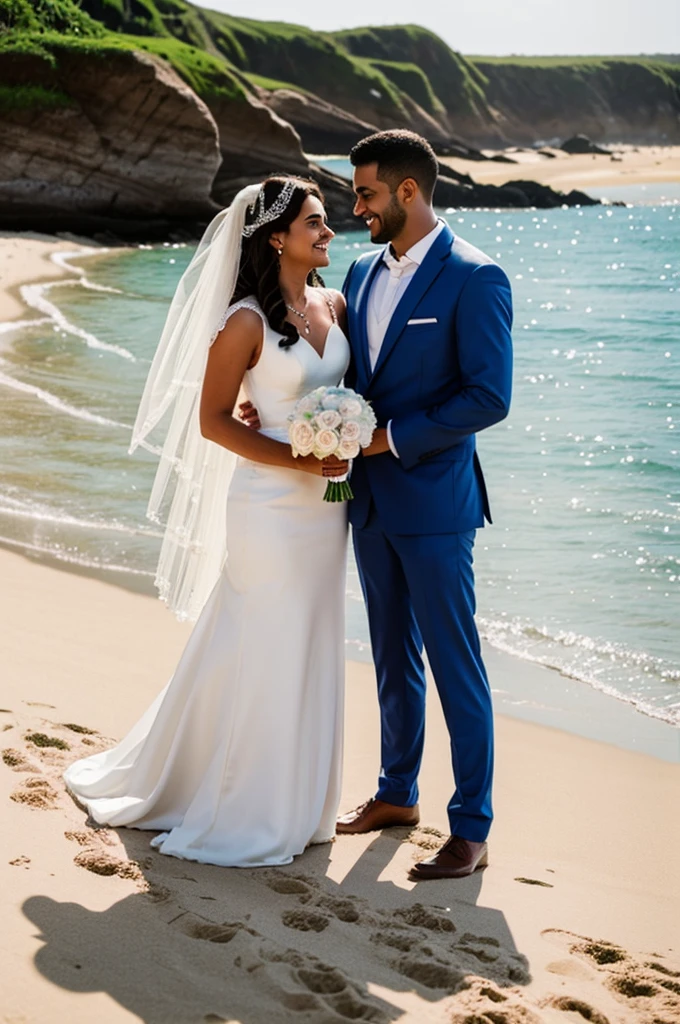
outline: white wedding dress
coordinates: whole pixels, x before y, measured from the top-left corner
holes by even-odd
[[[323,502],[326,479],[299,471],[273,467],[239,458],[226,499],[229,550],[225,568],[198,620],[171,681],[131,731],[115,748],[76,762],[64,773],[67,787],[97,823],[162,831],[151,843],[162,853],[211,864],[246,867],[287,864],[309,844],[329,841],[334,836],[341,777],[344,668],[344,601],[347,528],[345,504]],[[228,315],[244,305],[259,312],[264,324],[264,345],[258,364],[245,375],[244,392],[258,409],[264,434],[287,441],[287,417],[298,399],[318,386],[339,384],[350,360],[347,340],[337,323],[330,327],[321,357],[303,337],[288,349],[279,348],[280,335],[271,330],[254,298],[231,306]]]

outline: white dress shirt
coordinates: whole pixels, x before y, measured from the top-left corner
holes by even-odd
[[[367,311],[367,329],[370,367],[372,372],[375,369],[386,333],[393,314],[409,283],[445,224],[444,220],[439,220],[434,228],[416,243],[399,259],[392,254],[390,245],[385,248],[382,258],[382,265],[378,270],[374,278],[368,300]],[[387,425],[388,444],[395,457],[399,457],[392,439],[391,420]]]

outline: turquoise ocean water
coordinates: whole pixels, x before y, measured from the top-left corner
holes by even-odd
[[[549,665],[659,719],[680,725],[680,187],[661,186],[612,197],[633,200],[635,206],[541,211],[442,211],[452,228],[502,263],[514,288],[516,365],[514,402],[510,418],[477,438],[489,486],[495,525],[478,533],[476,565],[480,630],[493,645],[527,660]],[[34,322],[10,330],[0,324],[0,544],[150,592],[160,531],[145,520],[145,503],[155,466],[151,455],[126,455],[137,403],[174,286],[191,255],[191,246],[165,245],[113,252],[71,262],[84,272],[78,281],[27,288]],[[347,647],[350,657],[369,657],[368,636],[356,571],[349,566]],[[338,234],[326,283],[338,287],[353,257],[370,247],[364,232]]]

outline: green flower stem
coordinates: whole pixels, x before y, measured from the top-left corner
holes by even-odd
[[[338,481],[329,480],[323,500],[330,502],[335,502],[351,500],[354,496],[348,481],[336,482]]]

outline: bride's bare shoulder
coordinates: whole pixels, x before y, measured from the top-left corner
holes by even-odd
[[[261,337],[265,320],[264,314],[255,300],[246,299],[232,304],[228,308],[221,319],[213,336],[212,343],[224,337],[229,338],[235,335],[257,338]]]

